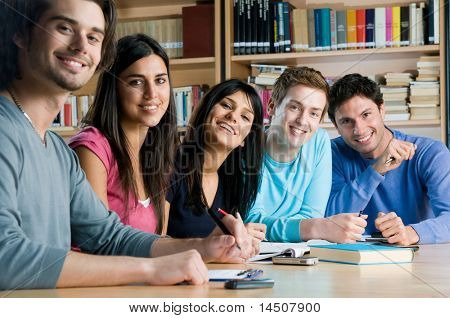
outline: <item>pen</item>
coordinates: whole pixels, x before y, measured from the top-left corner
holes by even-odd
[[[395,160],[395,158],[394,157],[390,157],[385,163],[385,165],[387,165],[391,163],[391,162]]]
[[[228,235],[232,235],[231,233],[221,220],[212,209],[207,209],[208,213],[211,217],[217,226],[221,229],[224,234]],[[218,211],[220,213],[225,216],[229,214],[223,210],[219,208]],[[237,248],[240,249],[239,245],[236,244]]]

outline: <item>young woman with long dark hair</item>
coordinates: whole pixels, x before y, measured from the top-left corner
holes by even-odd
[[[164,223],[164,213],[165,191],[169,184],[178,138],[176,127],[176,113],[169,73],[169,59],[163,48],[153,39],[141,33],[119,39],[117,54],[112,67],[101,74],[98,81],[96,96],[93,104],[84,120],[85,128],[70,140],[69,145],[77,152],[82,167],[95,192],[109,209],[115,211],[124,223],[145,231],[165,234]]]
[[[215,226],[206,209],[211,208],[215,211],[220,208],[235,215],[244,217],[254,202],[260,182],[260,172],[263,155],[263,118],[261,101],[255,90],[249,85],[237,79],[231,79],[216,85],[204,96],[198,107],[194,112],[188,126],[186,135],[176,157],[176,167],[167,196],[166,212],[169,216],[168,234],[174,237],[204,237],[210,234]],[[264,239],[265,226],[261,224],[251,224],[246,226],[249,234],[259,239]]]

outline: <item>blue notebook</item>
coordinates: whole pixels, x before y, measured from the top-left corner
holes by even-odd
[[[373,244],[361,243],[356,243],[354,244],[341,244],[319,245],[314,245],[310,246],[310,255],[313,256],[318,257],[320,261],[343,263],[348,264],[363,265],[386,264],[408,263],[412,262],[414,255],[414,250],[411,248],[400,248],[393,246],[382,246]]]

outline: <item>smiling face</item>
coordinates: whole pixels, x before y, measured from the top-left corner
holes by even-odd
[[[291,150],[298,151],[302,145],[308,142],[319,126],[322,114],[327,102],[327,98],[324,91],[299,84],[290,88],[287,92],[280,105],[276,106],[272,104],[268,107],[269,114],[272,118],[269,132],[275,134],[277,142]]]
[[[206,136],[206,144],[211,147],[223,147],[230,151],[243,144],[244,140],[248,135],[252,127],[254,116],[253,108],[247,96],[242,91],[238,91],[233,94],[226,97],[218,103],[213,106],[206,120],[205,134]]]
[[[101,51],[104,34],[105,22],[102,10],[95,2],[74,0],[56,0],[51,3],[51,8],[42,14],[38,22],[39,25],[34,27],[29,41],[19,37],[15,37],[15,42],[21,50],[19,57],[21,71],[25,77],[29,77],[38,84],[51,86],[55,84],[60,88],[70,91],[79,89],[92,77],[101,58]]]
[[[386,133],[386,129],[383,122],[384,114],[384,107],[382,104],[379,108],[372,100],[365,97],[355,96],[345,102],[336,110],[335,117],[336,127],[339,133],[343,138],[346,144],[365,157],[374,158],[378,157],[384,150],[389,142],[389,134]]]
[[[157,125],[167,110],[170,100],[170,86],[167,69],[162,58],[157,55],[153,54],[138,60],[132,64],[121,73],[117,81],[117,88],[121,111],[121,123],[128,125],[143,125],[147,127],[153,127]]]

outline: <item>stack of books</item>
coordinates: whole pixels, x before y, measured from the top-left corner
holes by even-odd
[[[415,81],[437,81],[439,80],[440,68],[440,56],[421,56],[417,64],[418,70],[418,76]]]
[[[251,64],[251,74],[248,78],[248,83],[266,86],[273,86],[278,78],[288,66],[284,65],[271,65],[255,64]]]
[[[408,120],[410,116],[408,109],[407,103],[408,93],[408,87],[402,87],[400,86],[396,87],[382,86],[380,89],[383,96],[384,104],[386,113],[385,118],[386,121]]]
[[[409,87],[411,81],[413,81],[413,77],[411,73],[404,72],[402,73],[387,73],[385,76],[386,82],[386,86],[391,87]]]
[[[411,93],[409,105],[412,119],[420,120],[418,119],[440,119],[440,94],[439,71],[440,65],[439,56],[422,56],[417,63],[418,71],[419,75],[414,82],[411,83]]]

